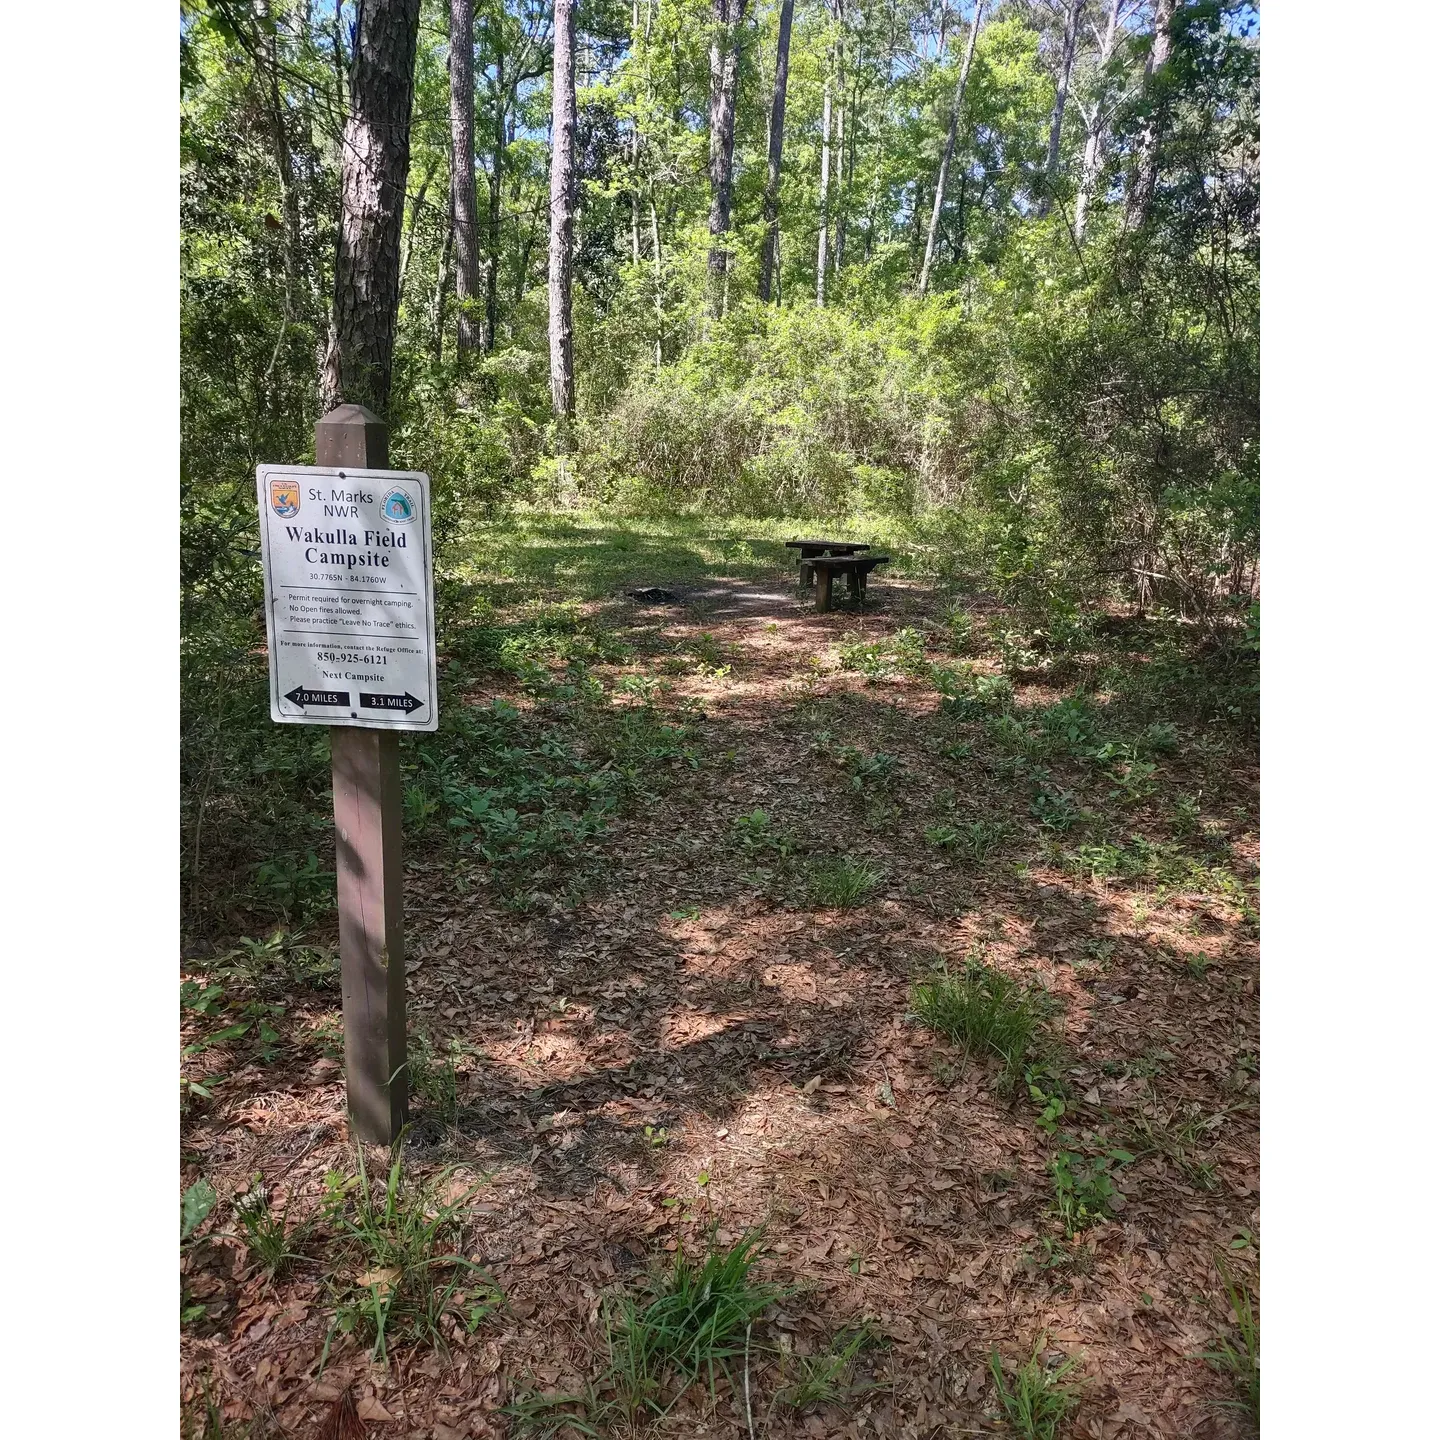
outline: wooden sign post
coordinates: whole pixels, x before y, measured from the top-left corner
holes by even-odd
[[[407,1121],[408,1085],[403,917],[402,796],[397,730],[434,730],[438,723],[428,476],[388,470],[388,427],[363,406],[346,403],[317,422],[315,467],[260,466],[257,471],[270,662],[272,718],[280,723],[323,724],[330,727],[346,1085],[353,1134],[364,1142],[392,1144]]]
[[[347,1106],[356,1137],[370,1143],[392,1144],[405,1124],[409,1110],[403,916],[402,803],[397,733],[336,725],[330,728]],[[316,466],[388,470],[388,425],[363,406],[340,405],[316,423]]]

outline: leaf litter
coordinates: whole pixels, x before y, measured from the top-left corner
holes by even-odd
[[[1215,1255],[1253,1276],[1258,1243],[1258,967],[1253,914],[1234,895],[1076,873],[1028,819],[1031,781],[988,751],[984,725],[947,722],[934,687],[908,672],[878,681],[840,667],[839,648],[934,624],[941,600],[922,586],[891,581],[865,616],[819,615],[791,603],[729,617],[666,615],[664,639],[727,657],[673,678],[661,704],[686,711],[700,734],[695,768],[673,764],[653,800],[616,818],[598,843],[603,867],[577,895],[516,908],[493,882],[457,885],[456,853],[439,839],[407,840],[407,961],[410,1029],[456,1044],[454,1114],[439,1122],[417,1103],[405,1149],[409,1169],[480,1184],[464,1211],[463,1249],[505,1297],[472,1331],[456,1323],[443,1350],[399,1349],[381,1366],[355,1338],[332,1333],[323,1243],[276,1283],[259,1273],[223,1222],[196,1220],[181,1263],[188,1294],[205,1314],[182,1332],[182,1392],[188,1408],[215,1394],[224,1419],[257,1435],[341,1433],[495,1436],[523,1433],[507,1408],[537,1394],[583,1395],[596,1378],[604,1297],[636,1288],[671,1256],[765,1228],[757,1275],[786,1295],[757,1324],[743,1367],[691,1386],[653,1427],[653,1434],[919,1436],[983,1433],[1001,1423],[991,1364],[1023,1365],[1042,1341],[1080,1395],[1070,1431],[1095,1438],[1244,1434],[1223,1379],[1197,1358],[1228,1323]],[[328,1173],[353,1173],[340,1067],[297,1044],[267,1065],[241,1063],[184,1120],[185,1184],[215,1187],[215,1217],[262,1172],[299,1214],[321,1210]],[[1063,1096],[1066,1133],[1090,1152],[1120,1150],[1109,1217],[1069,1237],[1054,1218],[1056,1141],[1037,1121],[1037,1102],[996,1088],[996,1065],[921,1028],[910,1012],[911,984],[941,962],[960,972],[977,958],[1055,998],[1041,1093]],[[1255,755],[1196,744],[1164,761],[1168,785],[1131,806],[1122,824],[1159,833],[1166,795],[1202,791],[1214,816],[1256,811]],[[855,1392],[792,1408],[799,1356],[821,1356],[863,1326],[878,1342],[857,1353]],[[804,887],[815,858],[850,854],[878,863],[884,878],[852,909],[814,905]],[[963,819],[1005,816],[1012,835],[980,863],[925,841],[937,811]],[[895,757],[898,780],[855,787],[842,748]],[[1255,837],[1231,824],[1232,866],[1253,878]],[[1016,706],[1053,705],[1065,692],[1027,684]],[[595,669],[607,685],[644,669],[644,659]],[[737,845],[734,821],[757,813],[755,845]],[[324,1010],[296,1003],[291,1021],[324,1025]],[[487,695],[506,694],[503,677],[484,675]]]

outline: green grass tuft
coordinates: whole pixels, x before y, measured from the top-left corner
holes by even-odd
[[[990,1366],[998,1397],[1013,1431],[1024,1440],[1055,1440],[1060,1425],[1079,1404],[1080,1392],[1077,1386],[1062,1383],[1075,1366],[1074,1359],[1067,1359],[1053,1370],[1046,1370],[1039,1361],[1044,1337],[1036,1343],[1028,1361],[1016,1368],[1012,1382],[1007,1378],[998,1351],[991,1351]]]
[[[646,1300],[623,1295],[611,1302],[606,1315],[606,1337],[609,1354],[608,1385],[631,1418],[643,1412],[663,1414],[685,1389],[704,1373],[713,1387],[716,1369],[727,1372],[730,1362],[748,1353],[753,1322],[781,1293],[773,1287],[756,1281],[752,1274],[762,1233],[752,1230],[726,1250],[711,1247],[698,1263],[678,1249],[671,1269],[653,1284]]]
[[[1002,1081],[1011,1086],[1021,1077],[1027,1056],[1033,1052],[1044,1021],[1042,998],[997,970],[972,960],[961,975],[953,975],[945,965],[913,985],[910,1007],[921,1023],[945,1036],[950,1041],[980,1054],[997,1056],[1002,1061]]]
[[[1258,1317],[1254,1298],[1244,1280],[1236,1280],[1222,1257],[1217,1257],[1216,1263],[1235,1322],[1233,1333],[1220,1335],[1211,1350],[1202,1353],[1202,1357],[1218,1371],[1231,1379],[1238,1393],[1239,1399],[1222,1403],[1244,1410],[1258,1427],[1259,1421],[1260,1393],[1260,1342]]]
[[[372,1357],[384,1362],[394,1341],[443,1347],[450,1325],[475,1330],[504,1300],[480,1266],[457,1253],[463,1208],[481,1185],[477,1183],[455,1199],[442,1199],[442,1192],[454,1171],[447,1168],[427,1183],[417,1184],[404,1174],[402,1159],[397,1153],[382,1187],[370,1181],[362,1150],[357,1150],[357,1174],[346,1178],[333,1171],[326,1177],[326,1214],[339,1243],[334,1284],[336,1309],[333,1330],[373,1337]]]
[[[884,879],[884,871],[872,863],[846,855],[818,862],[811,869],[809,888],[811,898],[817,906],[847,908],[863,904]]]

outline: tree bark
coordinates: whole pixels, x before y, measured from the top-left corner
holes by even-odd
[[[1097,57],[1097,67],[1100,79],[1092,110],[1087,119],[1087,133],[1080,180],[1076,197],[1074,227],[1077,244],[1083,240],[1091,198],[1101,170],[1105,132],[1108,123],[1107,102],[1104,73],[1113,54],[1122,0],[1111,0],[1106,26]]]
[[[351,112],[345,124],[341,163],[341,211],[334,284],[334,342],[325,364],[323,402],[326,412],[343,402],[359,403],[382,415],[388,410],[399,295],[400,240],[409,163],[410,131],[420,0],[369,0],[359,10],[350,84]]]
[[[1038,210],[1041,219],[1048,214],[1053,202],[1055,185],[1058,174],[1063,121],[1075,56],[1080,16],[1085,0],[1070,0],[1064,24],[1060,73],[1057,78],[1056,97],[1051,115],[1048,148]]]
[[[823,309],[825,302],[825,282],[827,262],[828,232],[828,193],[831,125],[831,80],[827,72],[823,94],[822,146],[819,194],[819,205],[820,219],[818,240],[816,293],[817,305]]]
[[[833,269],[838,281],[839,273],[843,264],[845,232],[845,198],[844,175],[845,147],[845,90],[842,70],[838,77],[839,101],[836,113],[837,126],[834,164],[836,193],[834,209],[835,215],[834,224]]]
[[[782,162],[790,41],[794,4],[794,0],[782,0],[779,22],[776,67],[769,131],[767,180],[763,203],[764,237],[759,288],[760,299],[767,303],[771,300],[772,276],[778,262],[778,197]]]
[[[1143,82],[1149,107],[1137,144],[1137,156],[1127,197],[1125,223],[1127,229],[1135,229],[1144,223],[1155,188],[1158,166],[1158,150],[1164,126],[1163,102],[1154,92],[1155,77],[1168,60],[1171,47],[1170,31],[1177,0],[1155,0],[1153,38],[1146,62]]]
[[[652,188],[649,203],[649,212],[654,284],[654,304],[656,319],[656,329],[654,345],[654,357],[657,376],[661,370],[663,357],[664,299],[661,247],[657,213]]]
[[[550,370],[553,412],[563,421],[568,421],[575,412],[572,305],[572,258],[574,233],[576,113],[575,65],[576,26],[574,0],[554,0],[552,143],[550,178],[550,224],[548,281]]]
[[[509,106],[504,83],[504,52],[496,52],[495,121],[492,161],[488,185],[487,263],[485,280],[486,296],[486,315],[484,337],[486,353],[493,353],[498,338],[498,283],[501,253],[501,213],[503,189],[504,159],[507,141],[506,124]]]
[[[436,281],[431,304],[431,353],[438,363],[443,353],[444,326],[446,309],[445,296],[449,286],[454,239],[454,228],[447,225],[437,266]]]
[[[407,279],[414,250],[415,235],[420,216],[423,212],[429,186],[433,178],[433,168],[428,168],[422,177],[418,189],[409,206],[410,210],[409,222],[406,228],[402,249],[399,280],[399,291],[403,301]]]
[[[457,354],[462,358],[477,348],[487,349],[480,307],[479,245],[475,172],[474,119],[475,114],[473,12],[473,0],[450,0],[449,86],[451,147],[451,221],[454,231],[455,278],[457,305]]]
[[[708,259],[708,274],[712,314],[722,314],[730,254],[726,239],[731,223],[731,208],[735,113],[735,96],[738,66],[738,37],[746,0],[714,0],[715,25],[710,40],[709,169],[711,200],[709,219],[710,245]]]
[[[936,249],[936,241],[964,98],[983,15],[984,0],[976,0],[970,33],[955,92],[946,139],[938,172],[930,222],[917,293],[923,297],[927,292]]]

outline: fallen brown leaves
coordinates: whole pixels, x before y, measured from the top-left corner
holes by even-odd
[[[317,1375],[328,1322],[319,1256],[274,1286],[251,1273],[238,1241],[213,1238],[186,1259],[188,1286],[208,1316],[182,1343],[186,1403],[218,1388],[224,1415],[264,1435],[480,1437],[517,1433],[500,1409],[531,1390],[577,1391],[594,1371],[602,1295],[714,1226],[722,1244],[763,1223],[766,1279],[793,1289],[752,1358],[753,1417],[726,1381],[684,1397],[658,1434],[931,1437],[988,1433],[995,1426],[988,1355],[1025,1356],[1035,1338],[1078,1359],[1087,1384],[1072,1432],[1096,1440],[1241,1435],[1224,1383],[1194,1357],[1224,1321],[1212,1259],[1241,1235],[1257,1235],[1256,960],[1253,928],[1216,897],[1096,885],[1041,862],[974,865],[939,855],[921,839],[937,793],[948,789],[962,813],[1010,815],[1023,832],[1029,792],[974,759],[946,760],[931,743],[935,693],[912,680],[873,685],[810,658],[849,633],[872,639],[926,618],[927,592],[893,582],[874,588],[883,610],[858,619],[782,607],[703,621],[730,659],[732,673],[676,685],[706,705],[705,753],[735,759],[677,775],[659,803],[608,833],[601,881],[575,910],[515,914],[484,886],[460,894],[443,848],[412,854],[407,902],[411,1027],[464,1042],[457,1123],[446,1130],[417,1115],[408,1160],[420,1172],[457,1164],[488,1180],[470,1211],[469,1252],[502,1286],[509,1304],[473,1334],[457,1328],[447,1354],[398,1354],[384,1371],[341,1336]],[[999,1096],[983,1063],[941,1043],[905,1018],[914,967],[941,956],[958,965],[981,943],[992,963],[1043,984],[1062,1000],[1067,1084],[1082,1123],[1111,1143],[1153,1137],[1122,1174],[1119,1216],[1069,1243],[1052,1220],[1048,1144],[1027,1101]],[[187,1180],[202,1169],[225,1199],[263,1171],[303,1210],[317,1207],[327,1171],[351,1166],[336,1064],[299,1054],[237,1077],[186,1123]],[[812,848],[878,856],[887,872],[879,894],[856,911],[806,909],[785,874],[736,850],[731,822],[757,806]],[[773,1400],[794,1360],[864,1321],[884,1339],[855,1407],[796,1414]],[[1168,761],[1170,788],[1204,793],[1214,814],[1254,802],[1253,756],[1228,755],[1201,775]],[[900,756],[905,782],[877,795],[855,791],[816,733],[830,728],[840,742]],[[1189,974],[1178,957],[1199,953],[1208,966]],[[670,617],[671,639],[703,627]],[[1232,847],[1243,860],[1254,838],[1242,829]]]

